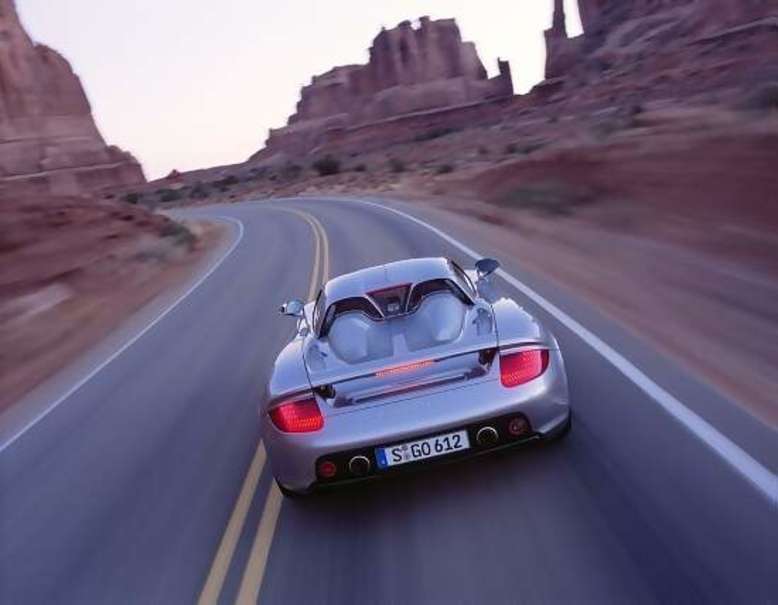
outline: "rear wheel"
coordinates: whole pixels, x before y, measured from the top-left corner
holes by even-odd
[[[289,489],[282,484],[275,478],[275,482],[279,490],[282,494],[284,496],[291,499],[297,499],[302,498],[308,495],[308,492],[301,492]]]
[[[573,415],[571,411],[565,423],[561,426],[556,429],[555,432],[547,436],[544,440],[549,443],[561,440],[571,431],[572,425]]]

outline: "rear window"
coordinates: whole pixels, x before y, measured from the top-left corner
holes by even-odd
[[[330,305],[321,320],[321,324],[315,322],[319,336],[326,336],[335,320],[340,316],[349,313],[360,313],[372,320],[377,321],[399,316],[416,311],[425,298],[433,294],[442,292],[452,294],[464,304],[470,306],[472,302],[457,283],[449,279],[436,279],[418,283],[412,289],[410,284],[405,284],[370,292],[367,297],[351,297],[336,302]],[[318,308],[324,297],[320,297],[317,302],[316,320],[320,317]]]
[[[361,313],[374,320],[381,320],[381,315],[375,305],[371,303],[368,299],[360,297],[353,297],[344,299],[330,305],[324,318],[319,334],[323,336],[327,334],[331,325],[338,316],[348,313],[355,312]]]
[[[410,288],[410,284],[404,284],[367,293],[380,309],[383,315],[387,318],[403,314],[405,312]]]
[[[414,287],[409,300],[408,309],[409,312],[416,310],[424,298],[435,293],[444,292],[450,293],[457,297],[463,303],[469,305],[470,301],[462,291],[458,285],[447,279],[436,279],[419,283]]]

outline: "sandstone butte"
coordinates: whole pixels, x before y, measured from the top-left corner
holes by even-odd
[[[775,0],[578,0],[584,33],[576,37],[568,37],[563,0],[554,0],[553,26],[545,32],[547,52],[546,77],[529,95],[513,96],[509,63],[498,60],[499,76],[489,79],[472,43],[463,41],[454,19],[433,20],[423,16],[416,27],[407,21],[393,29],[381,31],[371,44],[368,64],[337,67],[312,79],[302,90],[296,111],[283,128],[271,129],[265,147],[250,158],[251,162],[278,162],[311,154],[371,151],[412,139],[420,133],[457,129],[511,118],[512,113],[531,107],[553,107],[554,103],[565,99],[584,109],[655,98],[690,97],[701,92],[748,86],[778,77],[772,64],[757,53],[747,53],[748,65],[732,64],[732,44],[774,50],[778,29],[778,11]],[[709,60],[719,46],[727,60],[722,63]]]
[[[50,48],[33,42],[22,26],[13,0],[0,0],[0,197],[21,193],[28,195],[73,195],[92,193],[106,187],[135,185],[146,182],[141,167],[132,155],[106,143],[97,128],[91,113],[91,108],[80,81],[65,58]]]
[[[554,14],[552,27],[545,32],[547,50],[546,79],[564,76],[587,63],[591,66],[608,67],[623,61],[640,59],[643,53],[704,40],[706,36],[720,35],[737,26],[756,23],[761,19],[778,18],[778,7],[774,0],[579,0],[578,4],[584,35],[573,38],[568,37],[563,0],[554,0]],[[775,22],[761,25],[775,27]]]
[[[473,43],[463,41],[458,27],[454,19],[431,20],[423,16],[415,29],[408,20],[391,29],[384,29],[376,36],[369,50],[369,62],[365,65],[352,65],[337,67],[312,79],[311,84],[303,88],[296,113],[290,117],[285,127],[271,130],[265,152],[261,152],[253,159],[261,159],[279,151],[292,155],[305,153],[321,143],[323,134],[330,130],[344,129],[408,114],[448,107],[459,106],[512,97],[513,90],[510,67],[506,61],[498,61],[499,75],[489,79]]]

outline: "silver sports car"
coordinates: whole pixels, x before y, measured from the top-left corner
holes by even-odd
[[[296,336],[278,355],[260,412],[262,434],[276,481],[285,495],[300,495],[325,486],[387,475],[439,461],[447,461],[510,446],[557,438],[570,430],[571,414],[563,358],[554,336],[513,300],[495,295],[490,276],[500,265],[494,259],[483,259],[469,272],[444,257],[400,261],[336,277],[323,286],[314,302],[290,301],[281,306],[280,313],[297,318]]]

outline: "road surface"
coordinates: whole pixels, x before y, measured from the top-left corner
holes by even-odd
[[[283,500],[272,482],[258,430],[256,408],[275,356],[294,331],[292,323],[275,312],[280,301],[309,294],[323,279],[370,265],[414,256],[447,255],[470,267],[474,263],[462,246],[397,213],[366,203],[309,198],[182,211],[189,215],[229,218],[232,236],[206,273],[168,304],[135,320],[126,333],[21,405],[28,414],[0,417],[0,603],[251,603],[439,603],[694,601],[753,603],[778,600],[778,529],[775,474],[778,463],[777,435],[582,301],[520,268],[520,259],[501,258],[506,271],[498,285],[543,320],[556,333],[566,357],[576,422],[569,438],[554,446],[501,454],[299,501]],[[477,251],[500,256],[487,239],[470,236],[464,243]],[[456,238],[456,228],[438,215],[435,223]]]

